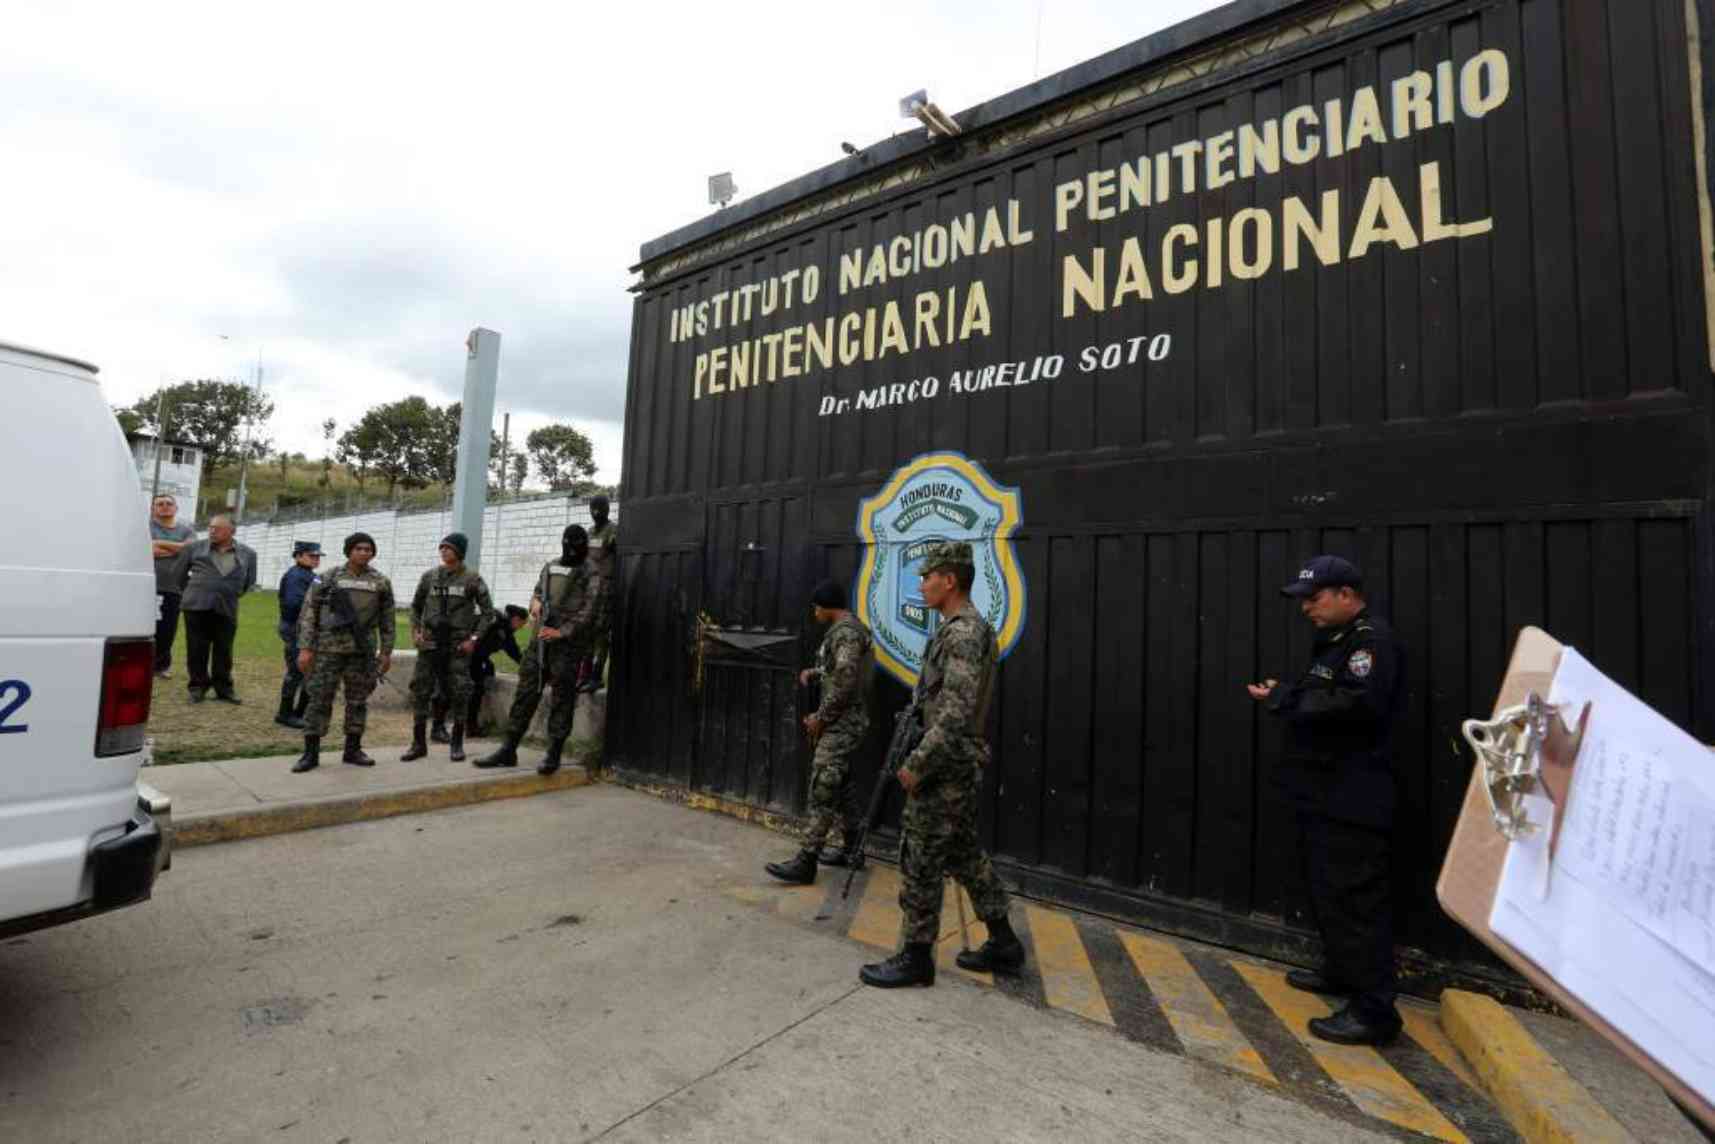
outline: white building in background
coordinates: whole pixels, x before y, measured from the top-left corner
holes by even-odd
[[[178,501],[180,518],[192,522],[197,515],[202,456],[198,447],[180,442],[169,441],[159,445],[154,436],[144,432],[128,434],[128,443],[139,475],[146,506],[151,497],[154,484],[157,446],[161,451],[159,481],[159,490],[173,495]]]

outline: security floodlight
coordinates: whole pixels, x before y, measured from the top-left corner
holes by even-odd
[[[725,172],[712,175],[708,178],[708,200],[710,204],[723,208],[735,197],[737,188],[731,172]]]
[[[903,98],[898,102],[902,118],[915,118],[924,125],[931,137],[950,138],[961,134],[962,128],[928,99],[926,90],[920,90]]]

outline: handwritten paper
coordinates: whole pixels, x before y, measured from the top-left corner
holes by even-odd
[[[1605,676],[1574,650],[1566,648],[1548,700],[1568,710],[1590,701],[1593,708],[1574,770],[1547,898],[1540,893],[1549,864],[1546,831],[1510,843],[1490,922],[1490,928],[1706,1099],[1715,1093],[1715,943],[1715,755]],[[1526,801],[1532,821],[1549,822],[1548,801],[1534,796]]]

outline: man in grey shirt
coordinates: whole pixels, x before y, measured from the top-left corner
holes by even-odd
[[[170,493],[159,493],[152,501],[150,528],[157,592],[157,614],[154,667],[157,677],[164,679],[171,677],[172,647],[177,629],[181,598],[180,582],[186,561],[184,550],[195,538],[195,529],[176,520],[176,498]]]
[[[190,698],[193,703],[202,702],[212,685],[218,700],[239,704],[232,680],[232,649],[237,627],[239,598],[256,584],[258,559],[252,550],[234,540],[234,525],[228,516],[211,517],[208,538],[191,543],[186,550],[186,566],[181,578],[183,593],[181,608],[185,621]]]

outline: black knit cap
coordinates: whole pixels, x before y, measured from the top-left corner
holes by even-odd
[[[453,532],[446,536],[439,542],[439,546],[445,546],[453,548],[461,561],[465,558],[468,548],[468,539],[466,535],[460,532]]]
[[[826,579],[819,583],[811,593],[811,601],[814,605],[831,610],[842,610],[848,607],[848,599],[845,587],[831,579]]]
[[[504,609],[505,615],[510,618],[514,618],[523,620],[528,619],[529,612],[524,608],[518,605],[512,604],[507,604]]]
[[[360,543],[366,543],[374,550],[379,550],[373,537],[365,532],[359,531],[353,533],[346,537],[343,543],[343,553],[348,557],[351,553],[353,548]]]

